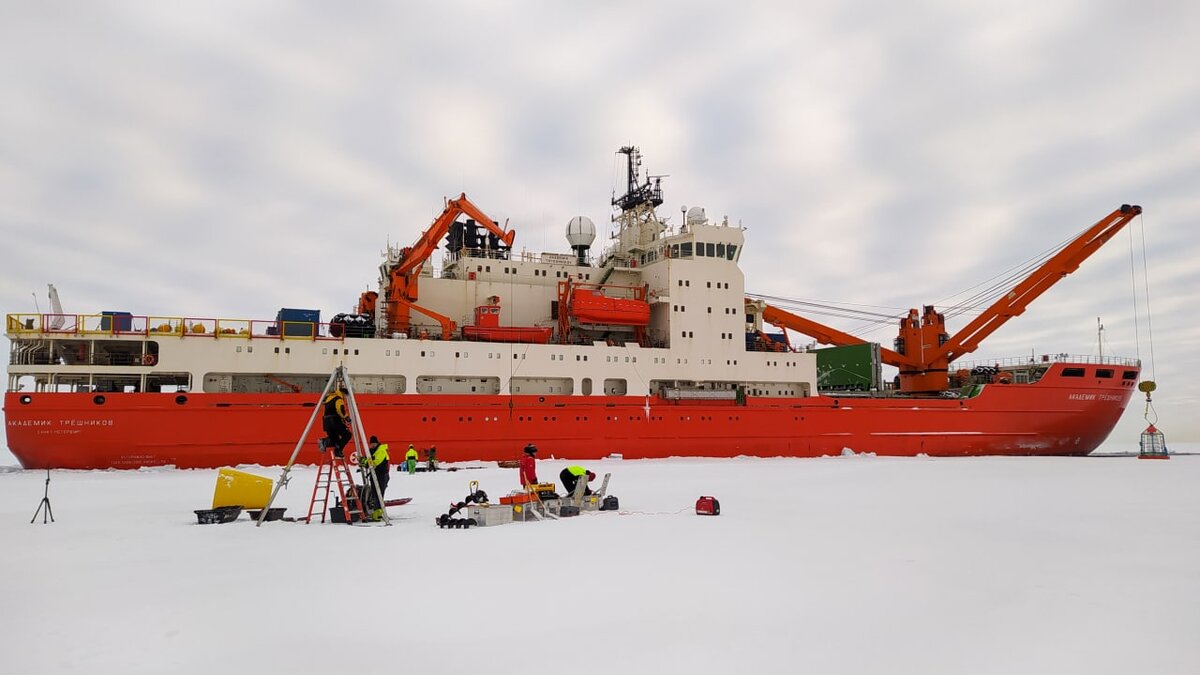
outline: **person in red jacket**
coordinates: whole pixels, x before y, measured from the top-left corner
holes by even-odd
[[[531,443],[524,448],[524,454],[519,461],[519,474],[522,487],[538,483],[536,472],[536,456],[537,450],[536,446]]]

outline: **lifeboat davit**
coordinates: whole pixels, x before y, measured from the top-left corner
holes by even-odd
[[[552,328],[537,326],[503,326],[499,324],[500,315],[499,296],[488,297],[489,304],[476,306],[474,325],[462,326],[462,336],[465,340],[496,342],[547,344],[552,336]]]
[[[645,326],[649,324],[651,311],[649,304],[641,300],[608,297],[597,291],[577,288],[573,293],[570,310],[571,316],[581,323],[588,324],[622,325],[627,326]]]

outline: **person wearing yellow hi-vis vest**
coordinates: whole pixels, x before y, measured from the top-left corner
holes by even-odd
[[[379,489],[379,499],[384,497],[389,480],[389,446],[385,443],[381,443],[376,436],[371,436],[368,443],[370,451],[369,460],[370,468],[373,472]],[[381,504],[376,503],[376,496],[369,486],[363,485],[366,493],[365,503],[373,510],[373,517],[377,520],[381,519],[383,508]]]
[[[573,465],[567,467],[560,472],[560,478],[568,496],[573,494],[580,479],[586,477],[585,482],[585,489],[584,494],[588,495],[592,494],[592,490],[586,486],[586,482],[596,479],[596,474],[580,466]]]
[[[406,461],[406,469],[409,474],[415,474],[418,458],[418,453],[412,444],[410,444],[406,453],[405,459]]]

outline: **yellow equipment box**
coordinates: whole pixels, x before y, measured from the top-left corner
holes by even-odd
[[[530,492],[536,492],[555,491],[555,483],[537,483],[535,484],[531,484],[526,487],[526,490]]]
[[[225,506],[240,506],[246,509],[261,509],[266,507],[269,500],[273,484],[271,479],[228,468],[221,468],[217,477],[213,500],[213,508]]]

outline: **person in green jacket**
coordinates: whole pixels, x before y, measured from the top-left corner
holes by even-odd
[[[410,475],[415,474],[418,460],[418,453],[411,442],[405,455],[406,465],[406,470]]]

